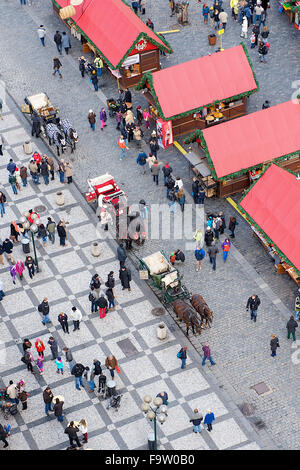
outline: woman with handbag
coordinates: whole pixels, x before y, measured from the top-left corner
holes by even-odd
[[[105,365],[109,371],[112,378],[113,380],[114,378],[114,373],[115,369],[119,374],[120,372],[120,371],[117,360],[114,355],[111,354],[107,356],[105,363]]]
[[[21,390],[23,391],[19,392],[18,397],[20,400],[22,404],[22,410],[26,410],[27,408],[27,400],[29,396],[29,395],[25,390]]]

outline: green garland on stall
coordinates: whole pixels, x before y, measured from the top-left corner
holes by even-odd
[[[264,231],[254,220],[241,205],[241,203],[248,193],[263,176],[266,170],[270,167],[271,163],[267,165],[263,172],[257,180],[250,186],[241,199],[239,203],[237,203],[237,206],[242,214],[244,214],[248,222],[250,222],[262,235],[265,240],[270,244],[275,247],[276,250],[278,254],[280,254],[281,258],[285,260],[289,265],[293,267],[296,273],[300,276],[300,270],[296,268],[296,267],[286,256],[273,241]],[[296,176],[295,173],[290,170],[285,170],[287,171],[295,176]]]
[[[229,102],[243,98],[248,97],[255,92],[259,91],[259,84],[254,71],[252,63],[245,45],[241,43],[245,53],[251,69],[256,84],[256,88],[252,90],[238,94],[228,98],[215,100],[213,103],[207,104],[185,112],[169,117],[165,116],[163,112],[154,88],[153,85],[153,77],[151,72],[144,74],[142,78],[135,88],[139,90],[145,87],[147,81],[149,85],[151,93],[154,99],[158,112],[160,116],[163,120],[173,120],[185,117],[195,113],[199,112],[204,108],[215,106],[222,102]]]
[[[129,55],[136,45],[140,40],[143,36],[147,41],[168,53],[173,53],[173,50],[169,44],[165,39],[158,36],[161,41],[165,44],[165,47],[163,46],[143,32],[139,33],[139,34],[133,44],[120,61],[115,67],[85,33],[77,24],[75,21],[70,18],[69,20],[70,24],[74,26],[86,40],[90,43],[109,66],[111,68],[116,70],[119,69],[124,61]],[[56,1],[52,0],[52,2],[59,8],[57,9],[61,9],[60,5],[58,5]],[[124,0],[121,1],[128,6]]]

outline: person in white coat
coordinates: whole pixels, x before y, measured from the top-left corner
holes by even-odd
[[[80,323],[82,319],[82,315],[80,311],[76,307],[72,307],[72,311],[70,316],[73,321],[74,328],[73,331],[78,330],[80,330]]]
[[[246,16],[244,16],[243,19],[241,35],[241,37],[247,38],[248,25],[248,21]]]

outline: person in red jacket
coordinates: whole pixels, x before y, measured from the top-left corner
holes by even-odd
[[[38,173],[40,173],[41,156],[38,152],[37,152],[34,152],[33,154],[33,158],[37,165],[38,169]]]
[[[35,347],[38,353],[38,355],[44,358],[44,353],[45,347],[43,341],[41,339],[37,338],[37,340],[35,342]]]

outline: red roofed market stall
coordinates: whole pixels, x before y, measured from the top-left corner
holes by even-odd
[[[300,286],[300,180],[294,174],[289,171],[285,170],[274,164],[270,164],[255,183],[250,188],[240,202],[238,206],[241,211],[245,215],[253,230],[254,234],[264,246],[275,261],[275,265],[279,274],[286,272],[290,275],[295,282]]]
[[[300,107],[299,100],[286,102],[245,116],[240,118],[209,129],[198,131],[185,142],[188,142],[198,137],[204,150],[203,162],[210,168],[212,177],[217,183],[217,193],[219,197],[225,197],[245,189],[259,176],[265,165],[271,162],[277,162],[282,167],[295,171],[300,171]]]
[[[82,40],[95,55],[101,56],[107,67],[123,88],[132,86],[138,83],[145,72],[160,70],[159,50],[169,53],[173,52],[167,41],[162,38],[145,25],[142,21],[123,0],[84,0],[82,4],[76,7],[76,14],[64,22],[71,30],[72,34]],[[70,0],[52,0],[54,12],[58,15],[60,9],[70,5]]]
[[[171,121],[174,138],[197,129],[201,129],[246,114],[246,98],[259,89],[246,49],[242,44],[224,51],[179,64],[157,72],[145,74],[136,88],[143,89],[143,93],[149,104],[149,111],[154,120],[160,119],[164,121]]]

